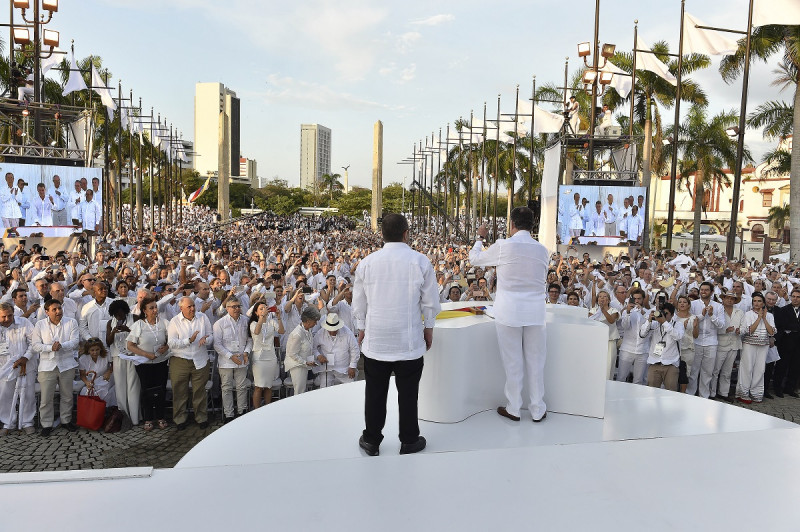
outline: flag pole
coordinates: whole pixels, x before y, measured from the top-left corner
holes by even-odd
[[[536,77],[534,74],[532,82],[532,101],[531,122],[530,139],[531,141],[529,157],[528,196],[527,198],[529,202],[533,199],[533,158],[535,134],[534,135],[535,127],[535,118],[536,96]]]
[[[746,113],[749,84],[753,7],[755,1],[749,0],[749,6],[747,32],[745,44],[745,59],[743,77],[743,83],[739,119],[735,173],[733,187],[733,196],[732,200],[730,225],[727,236],[726,254],[729,261],[735,253],[735,241],[738,230],[737,224],[744,146],[744,142],[746,123]]]
[[[666,249],[672,249],[672,236],[674,229],[674,209],[676,185],[677,164],[678,154],[678,145],[680,113],[682,69],[685,0],[681,0],[680,36],[679,40],[678,61],[676,77],[677,81],[674,123],[673,134],[673,150],[671,162],[669,199],[667,206],[668,216],[666,238]],[[652,182],[652,173],[651,175],[648,183]],[[648,202],[651,191],[649,189],[648,194]],[[651,110],[646,109],[646,114]],[[699,231],[700,228],[694,228]]]
[[[638,35],[638,19],[633,22],[635,23],[634,32],[633,60],[632,65],[632,83],[630,95],[630,107],[629,130],[629,137],[633,137],[634,112],[635,104],[635,95],[636,73],[636,54]]]

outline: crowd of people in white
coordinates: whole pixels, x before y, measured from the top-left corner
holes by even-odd
[[[59,424],[73,431],[73,392],[95,393],[148,430],[174,425],[183,430],[191,418],[203,428],[208,424],[208,398],[219,392],[225,421],[270,402],[275,384],[303,393],[309,389],[349,382],[358,377],[360,355],[353,305],[354,275],[362,259],[382,246],[381,238],[344,217],[262,216],[218,226],[215,212],[205,207],[185,206],[182,225],[144,234],[109,233],[101,239],[100,250],[91,258],[80,251],[44,256],[38,247],[0,250],[0,435],[16,429],[33,434],[37,409],[44,437]],[[800,271],[794,265],[728,260],[712,253],[701,257],[672,252],[604,258],[596,263],[570,249],[570,256],[552,255],[546,303],[581,307],[590,318],[609,324],[608,377],[711,397],[728,398],[734,365],[739,360],[735,396],[746,403],[767,398],[770,381],[776,394],[796,395],[800,330]],[[470,265],[468,244],[456,244],[435,233],[414,230],[411,246],[428,257],[434,267],[441,301],[492,301],[497,283],[495,268]],[[57,386],[60,400],[58,420],[54,403]],[[166,415],[170,389],[172,397],[171,420]]]

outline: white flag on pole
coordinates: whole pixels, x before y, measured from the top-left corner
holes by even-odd
[[[697,26],[708,26],[706,24],[686,12],[684,15],[684,46],[683,50],[685,54],[689,54],[693,53],[711,55],[731,55],[735,54],[739,44],[734,40],[729,38],[722,33],[717,31],[697,28]]]
[[[645,52],[636,52],[636,62],[638,70],[644,70],[652,72],[669,82],[671,84],[677,86],[677,78],[669,72],[668,67],[652,53],[646,52],[652,49],[639,38],[637,36],[637,50],[642,50]]]
[[[631,90],[632,83],[632,79],[631,75],[609,61],[607,61],[604,67],[600,71],[609,72],[613,74],[610,86],[614,88],[619,95],[623,98],[627,97]]]
[[[561,130],[564,120],[563,114],[558,114],[549,112],[535,105],[534,110],[534,134],[557,133]]]
[[[87,87],[81,73],[78,69],[73,52],[70,67],[69,77],[62,93],[65,97],[73,91],[87,90]]]
[[[50,56],[41,60],[40,66],[41,72],[41,76],[44,77],[53,67],[61,62],[64,58],[64,52],[58,48],[54,48],[54,50]]]
[[[754,0],[753,11],[753,25],[758,26],[775,24],[778,25],[800,25],[800,3],[796,0]]]
[[[105,83],[93,63],[92,65],[91,78],[92,90],[99,95],[103,104],[107,109],[108,115],[110,119],[113,118],[113,111],[117,109],[116,103],[111,95],[110,89],[106,87]]]

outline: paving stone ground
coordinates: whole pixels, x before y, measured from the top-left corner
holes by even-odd
[[[48,438],[16,432],[0,438],[0,472],[22,472],[150,466],[157,468],[171,468],[194,446],[205,437],[222,426],[221,421],[212,421],[208,429],[201,429],[191,422],[185,431],[179,431],[173,426],[163,430],[156,428],[146,433],[140,425],[125,432],[108,434],[80,429],[73,434],[59,427]],[[767,399],[759,404],[746,405],[734,403],[736,407],[745,408],[800,424],[800,399],[787,396],[783,398]]]

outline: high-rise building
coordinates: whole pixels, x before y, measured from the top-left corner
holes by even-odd
[[[312,189],[321,181],[322,175],[331,173],[331,129],[318,124],[301,124],[300,185],[305,189]]]
[[[260,184],[257,172],[257,164],[256,160],[246,158],[242,156],[239,160],[240,172],[240,178],[248,180],[252,188],[260,188]]]
[[[240,156],[240,102],[235,92],[226,87],[221,82],[196,83],[195,106],[194,149],[196,156],[194,160],[194,169],[202,176],[217,176],[220,164],[220,144],[223,138],[226,144],[222,149],[226,152],[230,166],[231,182],[238,183],[249,183],[249,179],[240,177],[240,167],[238,163]]]

